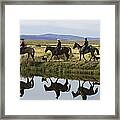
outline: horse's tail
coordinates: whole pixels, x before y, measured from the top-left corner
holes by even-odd
[[[99,51],[96,47],[95,49],[97,53],[97,55],[99,55]]]

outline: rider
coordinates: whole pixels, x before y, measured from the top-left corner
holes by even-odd
[[[25,42],[24,39],[21,39],[20,44],[20,52],[22,52],[26,45],[25,46]]]
[[[82,48],[82,52],[83,51],[88,47],[88,41],[86,37],[85,40],[84,44]]]
[[[60,39],[56,39],[58,40],[58,43],[56,49],[56,54],[58,54],[61,48],[61,43]]]

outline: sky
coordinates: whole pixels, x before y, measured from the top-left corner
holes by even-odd
[[[20,23],[20,34],[23,35],[28,34],[26,35],[30,34],[28,35],[35,34],[61,34],[74,35],[86,37],[100,37],[100,21],[98,20],[21,20]]]

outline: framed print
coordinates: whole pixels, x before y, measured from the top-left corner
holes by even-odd
[[[119,77],[118,59],[119,43],[119,2],[115,1],[49,1],[15,1],[17,2],[10,1],[8,2],[2,2],[2,9],[1,18],[2,22],[1,27],[1,51],[2,49],[1,61],[1,118],[16,119],[82,119],[119,119]]]

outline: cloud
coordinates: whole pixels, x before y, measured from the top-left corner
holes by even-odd
[[[20,24],[20,28],[21,34],[37,34],[52,33],[65,34],[69,34],[85,36],[95,36],[99,37],[100,35],[100,21],[98,20],[21,20]]]

